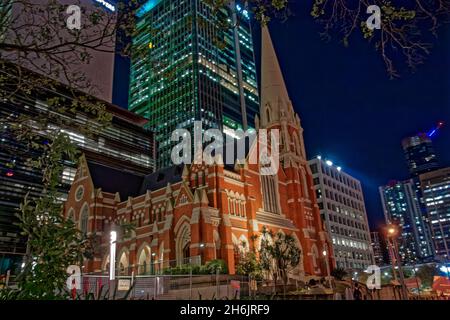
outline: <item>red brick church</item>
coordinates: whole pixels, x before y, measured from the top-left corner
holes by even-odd
[[[151,265],[165,266],[186,263],[190,257],[197,257],[204,263],[213,259],[223,259],[226,263],[230,274],[234,274],[237,261],[241,251],[258,249],[261,231],[264,226],[275,233],[280,232],[293,235],[301,252],[302,260],[291,276],[302,280],[307,276],[326,276],[326,258],[330,266],[334,266],[331,244],[322,223],[313,186],[312,176],[308,165],[299,116],[294,112],[267,28],[263,28],[262,35],[261,105],[260,118],[256,120],[257,128],[278,129],[280,133],[280,163],[277,175],[261,175],[259,165],[247,163],[231,166],[220,164],[175,166],[152,173],[144,177],[88,162],[82,157],[65,206],[66,217],[73,219],[82,231],[98,240],[94,258],[86,262],[84,272],[107,272],[109,268],[109,231],[124,223],[132,223],[136,227],[127,235],[118,235],[116,262],[119,270],[132,270],[136,274],[146,273]],[[325,256],[321,253],[325,250],[329,253]],[[253,145],[249,153],[255,151]]]

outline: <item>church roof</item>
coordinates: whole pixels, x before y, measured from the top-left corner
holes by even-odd
[[[144,179],[140,189],[141,194],[144,194],[148,190],[154,191],[162,188],[166,187],[168,183],[173,184],[182,181],[183,165],[177,165],[173,166],[167,168],[161,169],[151,174],[147,175]]]
[[[118,192],[122,200],[140,195],[140,188],[144,179],[144,175],[141,175],[117,169],[111,167],[88,161],[88,165],[90,174],[95,188],[101,188],[104,192],[114,193]]]
[[[136,197],[145,194],[147,190],[154,191],[166,187],[168,183],[173,184],[182,180],[183,165],[182,165],[165,168],[145,176],[137,173],[133,173],[121,170],[100,164],[88,161],[88,165],[90,174],[95,188],[99,188],[103,191],[114,194],[118,192],[122,201],[130,197]]]

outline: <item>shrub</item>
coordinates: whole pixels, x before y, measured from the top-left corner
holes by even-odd
[[[227,274],[228,272],[227,266],[224,260],[220,259],[215,259],[206,263],[206,265],[205,265],[207,273],[208,273],[212,274],[217,272],[218,269],[220,274]]]

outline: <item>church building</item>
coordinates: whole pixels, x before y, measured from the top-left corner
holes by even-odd
[[[226,164],[197,164],[173,166],[144,176],[125,171],[121,171],[87,161],[82,157],[64,209],[66,216],[74,221],[84,233],[95,238],[96,242],[94,257],[86,261],[84,272],[109,272],[109,247],[110,231],[123,224],[131,224],[135,226],[131,232],[118,234],[116,262],[119,272],[136,275],[146,273],[155,266],[159,268],[197,262],[203,264],[214,259],[223,259],[227,265],[229,274],[235,274],[240,254],[247,250],[258,250],[263,228],[293,236],[301,252],[300,264],[292,273],[291,277],[304,281],[309,276],[327,276],[327,264],[333,269],[334,263],[330,239],[324,228],[316,198],[312,176],[307,160],[299,115],[295,113],[289,97],[271,39],[267,28],[262,28],[261,97],[260,117],[256,121],[257,129],[278,129],[280,134],[279,157],[279,169],[276,175],[260,175],[260,164],[252,164],[247,161],[230,166]],[[252,144],[249,153],[255,152],[256,147]]]

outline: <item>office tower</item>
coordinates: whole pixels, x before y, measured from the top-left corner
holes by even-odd
[[[68,134],[70,138],[85,155],[90,162],[143,176],[153,171],[154,167],[154,143],[152,135],[148,130],[143,128],[147,120],[135,114],[104,102],[109,113],[113,116],[111,125],[90,137],[80,129],[84,126],[97,126],[89,114],[81,112],[75,114],[70,112],[71,102],[69,90],[66,86],[61,85],[52,91],[47,86],[38,87],[32,94],[28,93],[17,92],[9,99],[0,101],[0,141],[0,257],[2,268],[1,273],[8,269],[21,264],[22,256],[25,252],[25,241],[20,237],[18,228],[13,224],[17,219],[13,216],[26,195],[29,191],[31,197],[38,197],[42,188],[42,177],[40,172],[26,165],[25,160],[31,156],[26,146],[16,141],[15,136],[9,129],[9,123],[21,116],[27,116],[33,119],[45,117],[49,119],[48,125],[54,129],[59,128]],[[64,161],[65,166],[61,180],[62,201],[69,188],[75,174],[75,164]],[[65,113],[59,113],[55,107],[49,107],[47,102],[48,98],[57,99],[64,99],[66,109]],[[31,72],[24,75],[29,79],[37,76]],[[0,70],[0,75],[5,76],[4,70]],[[120,181],[112,181],[113,184],[120,184]],[[103,102],[91,97],[92,101]],[[36,153],[33,158],[39,157]],[[2,86],[1,91],[6,92]]]
[[[383,248],[383,242],[380,236],[379,232],[372,232],[370,233],[371,239],[371,244],[373,251],[374,257],[374,261],[376,265],[381,266],[385,265],[386,261]]]
[[[421,212],[419,199],[416,192],[416,187],[413,178],[405,181],[391,181],[388,185],[379,187],[379,191],[382,203],[386,223],[398,223],[401,228],[401,235],[399,238],[399,247],[400,255],[404,264],[413,263],[428,258],[433,255],[433,249],[427,226],[428,222],[425,217]]]
[[[239,5],[232,5],[215,12],[205,0],[151,0],[144,4],[138,12],[137,32],[133,40],[129,97],[129,110],[149,119],[149,127],[155,132],[159,159],[158,167],[171,166],[171,147],[176,143],[170,141],[172,132],[178,128],[185,128],[192,131],[195,121],[202,121],[202,129],[215,128],[228,132],[232,129],[243,128],[254,128],[254,118],[259,109],[255,63],[249,16],[249,12]],[[223,27],[220,22],[226,22],[230,27]]]
[[[431,227],[431,232],[434,243],[436,256],[447,261],[449,260],[450,237],[450,167],[445,168],[421,174],[420,179],[424,202],[426,207]]]
[[[0,30],[0,40],[15,44],[20,43],[27,44],[30,40],[30,35],[34,34],[33,40],[40,49],[56,46],[56,50],[46,50],[39,54],[33,52],[11,50],[7,51],[0,51],[0,58],[17,63],[26,68],[54,78],[59,81],[77,88],[104,101],[111,103],[114,78],[114,72],[116,40],[115,36],[116,0],[81,0],[77,1],[65,0],[57,0],[58,9],[65,10],[71,5],[77,5],[81,10],[81,25],[80,34],[77,38],[68,32],[66,22],[69,14],[64,11],[58,12],[50,0],[45,1],[30,1],[33,5],[23,9],[22,1],[11,1],[10,7],[0,4],[0,17],[4,20],[3,11],[9,10],[10,20],[6,31]],[[87,22],[95,12],[103,17],[95,24]],[[89,63],[83,61],[75,55],[89,57]],[[86,46],[73,46],[69,44],[72,42],[81,43]],[[100,30],[108,34],[103,37],[99,37]],[[48,35],[42,32],[49,28]],[[97,49],[85,47],[89,45]],[[58,72],[57,66],[62,67]],[[47,41],[47,37],[52,40]]]
[[[415,177],[422,173],[428,172],[437,169],[439,166],[438,159],[433,146],[432,141],[430,136],[424,133],[420,133],[420,134],[402,139],[402,145],[405,157],[407,164],[411,177]]]
[[[363,194],[360,181],[346,173],[339,167],[335,166],[330,160],[324,160],[320,157],[308,161],[313,175],[314,186],[322,219],[332,240],[334,253],[337,266],[348,269],[357,269],[362,270],[373,264],[373,254],[369,229]]]

